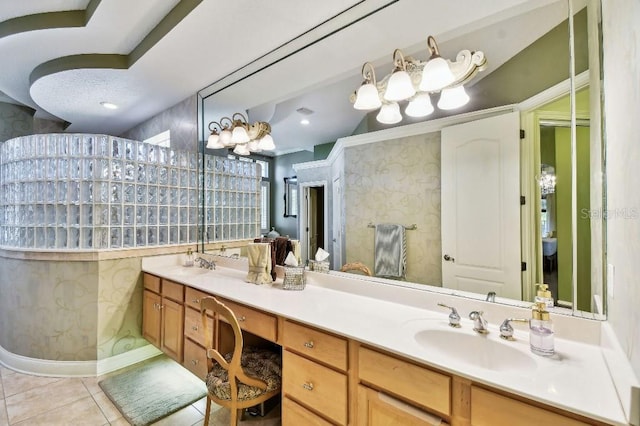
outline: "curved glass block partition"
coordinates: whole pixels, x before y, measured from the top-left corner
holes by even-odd
[[[103,135],[73,134],[46,134],[21,137],[4,142],[0,149],[0,244],[6,247],[65,250],[86,249],[113,249],[194,243],[198,243],[199,196],[198,185],[203,177],[199,172],[197,153],[173,150],[146,143]],[[205,156],[204,178],[206,182],[205,211],[212,219],[221,218],[212,228],[209,240],[218,241],[253,237],[259,233],[259,172],[255,164],[218,157]]]

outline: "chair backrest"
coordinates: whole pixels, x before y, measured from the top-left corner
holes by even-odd
[[[372,276],[372,273],[370,269],[365,265],[361,262],[351,262],[344,264],[341,268],[341,272],[355,271],[359,271],[363,273],[364,275],[368,276]]]
[[[225,305],[213,297],[205,297],[201,299],[201,315],[207,351],[207,370],[211,371],[213,364],[212,360],[217,361],[228,373],[232,400],[236,400],[238,393],[238,380],[248,385],[257,387],[261,389],[267,389],[267,384],[263,381],[246,375],[243,370],[241,365],[241,361],[243,345],[243,338],[241,329],[238,321],[234,313]],[[213,336],[213,331],[208,329],[207,311],[211,311],[224,319],[232,328],[234,335],[234,348],[231,360],[228,362],[220,352],[214,347]]]

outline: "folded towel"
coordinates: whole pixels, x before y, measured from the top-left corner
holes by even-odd
[[[375,226],[374,261],[374,270],[375,276],[394,278],[405,278],[406,270],[406,246],[405,229],[403,225],[395,224],[379,224]]]
[[[272,280],[275,281],[277,276],[275,267],[276,265],[276,251],[275,240],[271,238],[265,238],[258,238],[254,239],[254,243],[269,243],[271,247],[271,272]]]
[[[298,240],[291,240],[291,244],[293,253],[297,260],[299,265],[302,264],[301,253],[301,248],[300,241]]]
[[[247,253],[249,268],[246,281],[257,284],[270,284],[273,280],[271,274],[271,245],[268,243],[249,243],[247,247]]]

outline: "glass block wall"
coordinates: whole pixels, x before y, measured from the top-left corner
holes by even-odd
[[[141,142],[101,135],[65,134],[47,134],[26,136],[6,141],[0,149],[0,244],[10,247],[65,250],[82,249],[112,249],[193,243],[198,241],[199,198],[198,193],[199,173],[197,152],[177,151]],[[230,190],[231,177],[238,178],[239,161],[229,160],[226,170],[223,163],[220,172],[213,171],[212,183],[219,182],[213,200],[228,201],[234,197],[234,213],[239,198],[245,203],[245,184],[257,198],[259,178],[253,176],[253,184],[244,182],[245,169],[242,165],[241,186]],[[217,241],[240,238],[246,234],[259,232],[259,224],[237,224],[237,213],[232,217],[229,209],[223,209]],[[249,176],[256,170],[254,165],[248,169]],[[251,202],[251,192],[247,190],[247,202]],[[253,208],[257,216],[259,205]]]

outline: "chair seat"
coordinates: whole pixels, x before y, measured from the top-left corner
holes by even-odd
[[[281,368],[282,362],[279,354],[269,350],[249,347],[245,347],[242,352],[241,363],[243,370],[248,376],[257,378],[267,383],[267,389],[263,390],[259,388],[247,385],[241,382],[238,383],[238,400],[242,401],[255,398],[261,394],[270,392],[281,387]],[[206,378],[206,384],[210,393],[221,400],[231,400],[231,390],[229,381],[228,372],[215,361],[213,366]],[[233,353],[227,353],[224,357],[228,362],[231,360]]]

